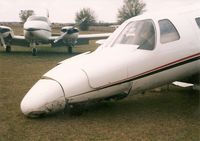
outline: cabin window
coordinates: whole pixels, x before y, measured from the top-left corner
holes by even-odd
[[[167,43],[175,41],[180,39],[180,36],[177,30],[173,24],[167,19],[164,19],[159,21],[160,33],[160,42],[163,43]]]
[[[200,29],[200,17],[199,17],[195,19],[198,26]]]
[[[155,46],[155,29],[154,24],[152,20],[148,19],[148,20],[135,21],[128,24],[117,38],[112,46],[117,45],[115,44],[125,45],[123,46],[128,46],[132,45],[137,46],[138,49],[151,50],[153,50]]]

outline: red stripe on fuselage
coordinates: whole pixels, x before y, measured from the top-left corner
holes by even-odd
[[[189,60],[193,58],[200,57],[200,53],[199,53],[186,57],[183,58],[169,63],[155,68],[153,69],[142,73],[134,76],[130,78],[133,78],[147,74],[153,72],[164,68],[169,66],[177,64],[183,62],[187,60]]]
[[[118,81],[111,83],[110,83],[107,85],[102,86],[94,89],[94,90],[89,91],[76,95],[75,97],[77,96],[84,95],[88,93],[103,89],[107,88],[121,84],[131,81],[141,78],[145,77],[147,74],[149,77],[149,74],[153,73],[166,68],[171,66],[176,65],[189,60],[193,60],[192,59],[200,57],[200,53],[196,53],[198,54],[191,55],[187,57],[182,58],[164,65],[160,66],[150,70],[134,76],[130,77],[129,78]],[[74,97],[73,95],[72,97]]]
[[[111,83],[107,84],[109,85],[103,85],[105,86],[98,87],[98,89],[101,88],[99,89],[105,88],[119,84],[124,83],[130,81],[131,81],[140,77],[143,77],[144,76],[152,73],[166,68],[180,63],[184,62],[188,60],[190,60],[197,57],[200,57],[200,53],[196,53],[198,54],[195,54],[182,58],[172,62],[166,64],[152,69],[139,74],[134,76],[132,76],[128,78],[118,81]]]

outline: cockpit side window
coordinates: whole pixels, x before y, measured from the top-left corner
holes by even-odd
[[[117,38],[112,46],[116,45],[114,44],[130,45],[134,45],[138,46],[138,49],[151,50],[153,50],[155,46],[155,29],[153,21],[149,19],[146,20],[136,21],[135,21],[128,24]]]
[[[180,36],[177,30],[173,24],[168,19],[164,19],[162,20],[161,20],[157,23],[159,23],[160,31],[160,42],[164,44],[165,43],[167,43],[175,41],[180,39]]]
[[[198,26],[200,29],[200,17],[199,17],[195,19]]]

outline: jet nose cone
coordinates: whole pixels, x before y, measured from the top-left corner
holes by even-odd
[[[29,91],[25,96],[22,101],[21,104],[21,110],[26,116],[31,117],[36,117],[47,114],[56,112],[61,110],[65,108],[65,97],[62,88],[59,83],[53,80],[45,79],[41,79],[43,80],[39,80]]]

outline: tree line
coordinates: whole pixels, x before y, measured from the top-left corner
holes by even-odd
[[[119,25],[128,19],[141,14],[145,11],[145,8],[146,4],[141,0],[124,0],[124,2],[121,8],[118,9],[117,17],[117,21]],[[94,25],[97,23],[97,20],[95,12],[90,8],[84,8],[82,9],[76,13],[75,17],[75,21],[78,26],[79,24],[79,29],[82,30],[88,30],[89,26]],[[21,10],[19,14],[20,20],[23,22],[25,22],[29,16],[33,15],[36,13],[32,10]]]

